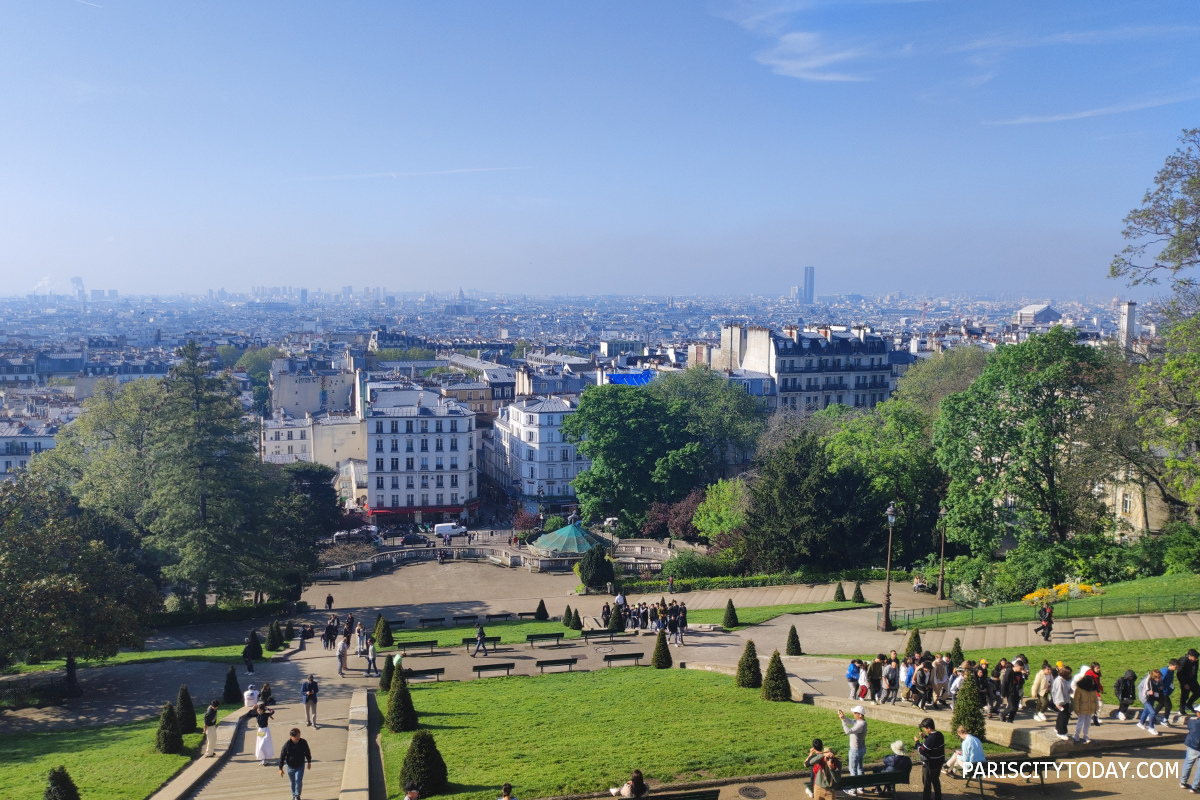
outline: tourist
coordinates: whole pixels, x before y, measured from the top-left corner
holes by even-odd
[[[930,718],[924,718],[919,724],[922,734],[913,738],[922,761],[923,800],[930,800],[932,790],[933,800],[941,800],[941,787],[940,782],[941,770],[945,762],[944,736],[936,730],[934,721]]]
[[[1200,653],[1195,649],[1189,649],[1184,657],[1178,660],[1179,666],[1176,675],[1176,679],[1179,684],[1181,692],[1179,700],[1180,713],[1189,714],[1195,713],[1195,704],[1200,698]]]
[[[1071,738],[1067,734],[1067,726],[1072,710],[1072,701],[1071,670],[1066,666],[1062,666],[1055,677],[1051,689],[1051,703],[1057,711],[1056,726],[1056,732],[1059,739],[1066,741]]]
[[[1050,704],[1050,691],[1053,678],[1053,670],[1048,661],[1044,661],[1039,673],[1034,679],[1031,689],[1031,695],[1036,701],[1036,711],[1034,715],[1034,719],[1042,722],[1046,721],[1045,713]]]
[[[888,755],[883,758],[881,767],[873,768],[873,772],[877,773],[884,772],[894,772],[901,773],[910,772],[912,765],[912,760],[907,754],[905,745],[903,741],[897,740],[891,744],[892,755]]]
[[[317,727],[317,706],[319,686],[313,674],[309,674],[307,681],[302,683],[301,690],[305,709],[306,721],[306,726]]]
[[[893,657],[884,668],[882,674],[882,679],[883,695],[879,703],[890,703],[894,705],[896,701],[900,684],[900,666],[898,661]]]
[[[243,692],[244,703],[244,707],[249,708],[256,706],[259,700],[259,693],[253,684],[249,684],[245,692]]]
[[[268,722],[275,712],[260,702],[245,715],[246,718],[255,718],[258,726],[255,745],[255,758],[260,760],[262,766],[268,766],[268,759],[274,758],[274,751],[271,733]]]
[[[376,660],[377,654],[374,637],[367,637],[367,643],[365,655],[367,662],[367,666],[364,672],[364,676],[369,676],[373,674],[379,676],[379,672]]]
[[[1022,703],[1023,697],[1023,689],[1026,676],[1025,664],[1021,659],[1010,664],[1001,675],[1000,682],[1000,691],[1005,703],[1004,711],[1001,716],[1001,721],[1011,723],[1015,720],[1015,716]]]
[[[1092,725],[1100,725],[1099,712],[1102,705],[1102,673],[1101,668],[1098,662],[1092,662],[1085,668],[1081,668],[1080,672],[1075,679],[1076,685],[1083,676],[1091,676],[1096,688],[1096,709],[1092,715]],[[1078,703],[1076,703],[1076,713],[1078,713]]]
[[[986,761],[981,741],[976,737],[964,726],[960,725],[956,731],[961,740],[960,748],[953,753],[946,762],[944,772],[949,775],[953,775],[953,770],[957,767],[963,777],[970,777],[971,767],[967,765],[981,764]]]
[[[1159,715],[1159,722],[1171,728],[1170,717],[1172,709],[1171,695],[1173,692],[1175,675],[1179,663],[1177,659],[1170,659],[1167,666],[1161,669],[1162,687],[1162,693],[1155,712]]]
[[[1139,694],[1143,704],[1143,708],[1136,726],[1155,736],[1159,735],[1156,729],[1157,715],[1155,710],[1161,698],[1163,689],[1162,684],[1162,675],[1160,671],[1152,668],[1149,672],[1139,688]]]
[[[679,605],[679,612],[680,624],[679,624],[681,635],[688,629],[688,620],[687,618],[688,610],[685,603],[681,602]]]
[[[647,604],[643,601],[638,609],[640,626],[643,629],[649,630],[649,610]]]
[[[338,665],[338,673],[339,677],[344,677],[344,671],[348,668],[346,663],[349,647],[349,640],[348,636],[343,636],[337,645],[336,654]]]
[[[312,755],[307,741],[302,738],[299,728],[292,728],[289,734],[289,738],[281,749],[279,760],[279,767],[281,778],[284,774],[286,769],[291,788],[293,800],[300,800],[305,769],[312,769]]]
[[[930,662],[923,660],[915,671],[912,686],[912,704],[924,710],[930,704],[932,688],[932,670]]]
[[[668,592],[673,594],[674,588],[674,576],[668,576]]]
[[[1072,697],[1073,708],[1077,716],[1074,737],[1075,743],[1086,743],[1091,741],[1088,735],[1093,715],[1098,711],[1100,686],[1093,674],[1089,672],[1083,675],[1075,684]]]
[[[406,800],[419,800],[420,792],[420,785],[412,781],[405,782],[404,789]]]
[[[850,709],[853,716],[853,722],[846,720],[844,713],[839,708],[838,715],[844,731],[849,736],[848,768],[851,776],[863,775],[863,763],[865,752],[865,742],[867,731],[867,724],[865,720],[865,708],[859,704]],[[847,791],[847,794],[859,794],[861,790],[853,789]]]
[[[1190,785],[1190,791],[1194,794],[1200,794],[1200,744],[1200,717],[1193,712],[1193,716],[1183,721],[1187,731],[1184,742],[1185,748],[1185,756],[1180,775],[1180,788],[1188,788],[1187,781],[1194,765],[1196,766],[1196,773]]]
[[[250,638],[244,638],[244,645],[241,656],[245,665],[247,675],[254,675],[253,657],[256,655]]]
[[[220,705],[219,700],[213,699],[205,711],[203,719],[203,725],[202,734],[206,743],[203,752],[206,757],[215,757],[217,744],[217,711]]]
[[[1126,720],[1130,705],[1137,700],[1136,673],[1132,670],[1126,670],[1123,676],[1116,681],[1113,686],[1113,693],[1119,705],[1117,715],[1119,720]]]
[[[271,688],[269,683],[264,683],[259,693],[258,702],[264,705],[269,706],[275,702]]]
[[[933,664],[933,677],[932,700],[934,705],[944,704],[952,671],[948,657],[943,657],[943,654],[935,654]]]
[[[513,796],[512,791],[512,787],[510,783],[505,783],[501,788],[501,796],[497,800],[517,800]]]
[[[471,656],[473,658],[482,650],[484,656],[487,657],[488,653],[486,648],[485,633],[483,625],[477,622],[475,636],[475,649]]]
[[[607,629],[610,621],[612,612],[609,603],[605,602],[602,608],[601,617],[603,627]]]
[[[328,594],[325,600],[325,610],[332,610],[334,601],[332,595]]]
[[[1045,603],[1039,613],[1040,624],[1034,629],[1034,633],[1041,632],[1045,641],[1049,642],[1051,637],[1054,621],[1053,617],[1054,613],[1053,606],[1048,603]]]
[[[834,751],[828,747],[818,752],[815,748],[810,750],[810,753],[805,763],[814,770],[814,779],[813,792],[815,800],[835,800],[834,788],[840,779],[841,765]]]
[[[906,701],[910,700],[912,682],[914,675],[914,662],[911,656],[906,656],[900,664],[900,678],[902,698]]]
[[[360,657],[364,655],[366,648],[366,633],[361,622],[359,622],[355,628],[356,644],[356,654]]]
[[[618,788],[610,788],[610,793],[614,796],[619,796],[625,798],[637,798],[646,795],[648,791],[648,786],[644,783],[642,772],[636,769],[632,771],[631,779],[622,786]]]
[[[875,657],[867,668],[867,678],[869,690],[869,699],[872,704],[877,704],[882,694],[884,663],[885,665],[885,655],[881,653]],[[853,769],[853,763],[850,768]]]
[[[668,610],[667,623],[667,639],[668,643],[675,643],[677,639],[678,629],[678,618],[672,611],[674,610]]]
[[[860,700],[865,701],[870,693],[869,670],[869,666],[864,662],[860,661],[858,677],[858,686],[856,698]]]

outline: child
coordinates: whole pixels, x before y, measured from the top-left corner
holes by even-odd
[[[1137,698],[1136,674],[1131,670],[1126,670],[1123,676],[1114,683],[1113,692],[1119,704],[1117,715],[1119,720],[1126,720],[1129,707]]]
[[[1160,735],[1156,729],[1156,719],[1155,706],[1163,697],[1162,677],[1159,670],[1151,669],[1139,688],[1139,693],[1143,706],[1138,722],[1136,726],[1154,736]]]
[[[846,673],[845,678],[850,688],[850,699],[857,699],[859,683],[860,661],[856,659],[850,662]]]

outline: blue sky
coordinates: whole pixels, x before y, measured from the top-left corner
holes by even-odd
[[[532,293],[786,293],[809,263],[818,267],[818,292],[965,291],[1051,296],[1127,293],[1104,275],[1120,241],[1121,217],[1139,202],[1184,127],[1200,126],[1200,15],[1193,0],[1174,2],[726,2],[130,3],[123,0],[0,1],[0,294],[23,294],[38,285],[64,288],[78,274],[93,288],[162,292],[288,284],[321,287],[382,285],[393,291],[470,289]]]

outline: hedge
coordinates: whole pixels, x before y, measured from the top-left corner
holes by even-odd
[[[276,616],[284,611],[290,601],[282,600],[264,602],[257,605],[247,605],[230,608],[210,607],[203,612],[191,611],[160,612],[149,615],[148,624],[156,628],[208,623],[252,620],[267,616]],[[308,604],[302,600],[294,603],[294,613],[300,614],[308,611]]]
[[[731,576],[675,579],[674,592],[762,587],[826,583],[842,580],[865,581],[882,581],[887,577],[884,569],[855,569],[836,573],[796,572],[746,576]],[[632,580],[621,583],[620,588],[624,594],[644,594],[663,593],[667,591],[667,580]],[[893,569],[892,582],[911,581],[911,572]]]

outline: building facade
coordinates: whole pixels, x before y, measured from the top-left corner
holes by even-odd
[[[12,480],[17,470],[26,468],[33,457],[40,453],[54,448],[58,426],[54,424],[30,420],[15,422],[0,422],[0,479]]]
[[[576,502],[572,480],[590,467],[590,461],[573,445],[564,441],[561,428],[564,421],[577,410],[577,402],[558,397],[533,397],[519,400],[507,407],[494,423],[494,433],[487,448],[484,469],[490,478],[503,487],[530,513],[548,513],[571,508]]]
[[[338,470],[345,461],[353,459],[365,460],[367,449],[366,438],[367,424],[351,413],[308,415],[298,418],[278,410],[273,417],[263,419],[261,425],[260,455],[262,461],[270,463],[293,463],[298,461],[319,463]]]
[[[278,372],[272,368],[270,383],[272,409],[285,411],[298,418],[308,414],[317,414],[328,411],[343,411],[351,409],[357,379],[355,373],[341,370],[304,370],[293,372]]]

